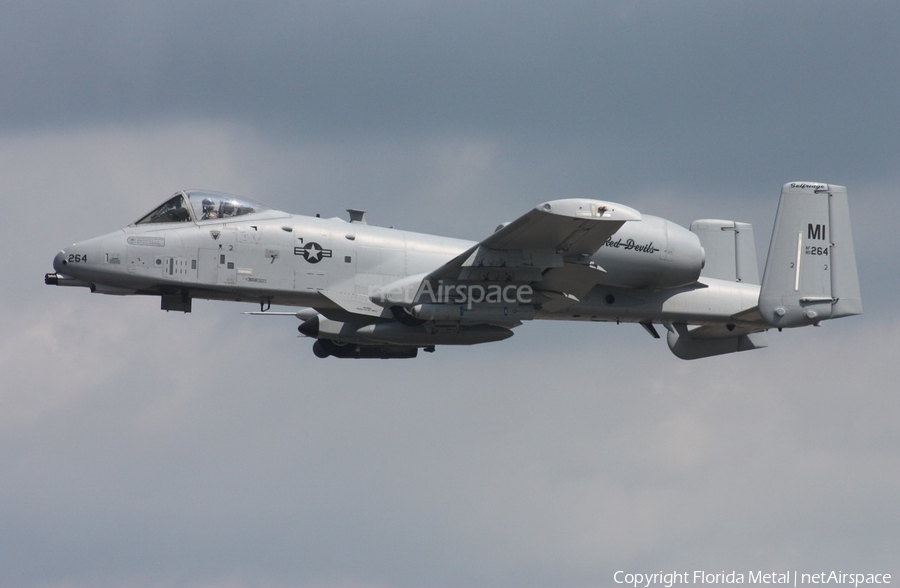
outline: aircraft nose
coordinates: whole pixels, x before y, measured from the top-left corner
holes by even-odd
[[[65,252],[66,251],[62,250],[55,255],[53,262],[53,267],[56,272],[61,273],[65,273],[66,257]]]

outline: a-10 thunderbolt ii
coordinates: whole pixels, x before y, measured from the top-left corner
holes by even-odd
[[[260,312],[270,312],[271,305],[302,307],[296,314],[300,332],[316,340],[312,349],[318,357],[359,358],[409,358],[440,345],[466,345],[504,340],[525,320],[546,319],[639,323],[653,338],[660,338],[656,325],[665,327],[669,348],[681,359],[695,359],[767,346],[767,330],[817,325],[824,320],[860,314],[862,309],[845,187],[817,182],[792,182],[783,186],[764,274],[760,282],[752,225],[728,220],[696,220],[687,228],[617,203],[581,198],[544,202],[477,243],[368,225],[362,211],[350,209],[350,221],[287,214],[249,199],[204,191],[181,191],[126,228],[67,247],[56,255],[46,284],[85,287],[102,294],[160,296],[162,310],[190,312],[193,298],[260,303]]]

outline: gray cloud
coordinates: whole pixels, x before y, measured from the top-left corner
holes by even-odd
[[[711,164],[747,175],[745,169],[778,164],[779,153],[790,152],[792,167],[822,165],[839,174],[849,154],[866,150],[876,161],[854,161],[852,167],[879,165],[878,155],[896,157],[896,143],[889,136],[898,87],[892,60],[897,16],[890,6],[816,5],[774,3],[741,7],[717,7],[706,5],[570,3],[555,9],[522,3],[456,4],[425,8],[414,4],[308,3],[248,5],[197,2],[160,7],[155,3],[37,4],[12,7],[4,25],[11,51],[4,53],[2,70],[9,100],[4,126],[168,119],[243,120],[292,142],[306,138],[322,141],[384,135],[427,136],[464,132],[506,136],[519,141],[584,147],[617,146],[617,163],[649,163],[644,173],[707,174]],[[805,146],[825,139],[834,147],[826,160]],[[698,148],[720,156],[698,168],[693,155]]]

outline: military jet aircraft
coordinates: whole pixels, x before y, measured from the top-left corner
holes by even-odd
[[[313,351],[320,358],[410,358],[441,345],[467,345],[504,340],[524,321],[542,319],[639,323],[653,338],[660,338],[656,325],[665,327],[669,347],[678,358],[692,359],[767,347],[767,330],[817,325],[824,320],[860,314],[862,307],[845,187],[817,182],[792,182],[783,187],[763,278],[760,282],[752,225],[729,220],[695,220],[688,229],[621,204],[586,198],[553,200],[541,204],[477,243],[369,225],[362,210],[349,209],[350,220],[291,215],[246,198],[205,191],[181,191],[126,228],[69,246],[57,254],[45,283],[60,286],[81,286],[102,294],[160,296],[162,310],[191,312],[193,298],[260,303],[260,313],[296,315],[301,333],[314,339]],[[292,313],[271,312],[271,305],[301,307]]]

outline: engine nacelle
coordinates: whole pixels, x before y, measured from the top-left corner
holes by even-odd
[[[625,223],[592,257],[592,261],[607,271],[599,281],[604,285],[628,288],[675,288],[696,282],[704,265],[705,252],[697,235],[685,228],[664,219],[648,215],[642,215],[642,221]]]

